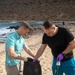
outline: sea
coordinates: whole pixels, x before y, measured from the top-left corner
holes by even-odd
[[[5,42],[5,40],[9,34],[13,33],[15,30],[15,29],[10,27],[15,26],[19,26],[20,24],[20,22],[17,22],[13,21],[11,22],[0,22],[0,40],[1,44],[3,42]],[[44,22],[45,21],[31,21],[33,22],[29,22],[30,26],[34,27],[35,26],[42,26]],[[74,25],[75,27],[75,21],[65,21],[63,22],[67,25]],[[61,25],[62,27],[63,21],[55,21],[52,23],[55,23],[57,25]]]
[[[9,32],[11,28],[9,27],[14,26],[19,26],[20,24],[20,22],[0,22],[0,34],[3,34]],[[29,23],[32,27],[37,25],[40,26],[38,25],[43,25],[43,22],[39,21],[40,22],[29,22]]]
[[[0,22],[0,30],[2,29],[6,29],[10,27],[11,26],[19,26],[20,24],[20,22],[13,21],[11,22]],[[29,22],[30,26],[34,27],[35,26],[42,26],[44,22],[45,21],[31,21],[33,22]],[[75,25],[75,21],[64,21],[67,25]],[[53,22],[57,25],[62,25],[62,23],[63,21],[55,21]],[[1,31],[0,32],[1,34]]]
[[[5,41],[8,36],[9,35],[12,33],[15,32],[16,29],[14,28],[15,27],[19,26],[20,25],[20,22],[15,22],[14,20],[13,22],[0,22],[0,43],[5,42]],[[30,25],[31,26],[33,27],[33,26],[40,26],[43,25],[43,22],[42,21],[38,21],[38,22],[35,21],[35,22],[29,22]],[[13,27],[13,28],[12,28]]]

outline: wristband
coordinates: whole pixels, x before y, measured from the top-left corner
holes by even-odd
[[[62,53],[62,54],[64,58],[66,54]]]

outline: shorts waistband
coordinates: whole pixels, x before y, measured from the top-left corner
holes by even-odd
[[[63,62],[70,60],[72,57],[73,59],[73,56],[69,56],[71,57],[65,58],[62,60],[60,61]]]

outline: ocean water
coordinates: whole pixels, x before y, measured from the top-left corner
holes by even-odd
[[[2,34],[10,32],[12,29],[7,29],[11,26],[19,26],[20,24],[20,22],[0,22],[0,34]],[[38,25],[43,25],[43,22],[39,21],[40,22],[29,22],[29,23],[32,27],[37,25],[40,26]]]
[[[20,22],[0,22],[0,28],[6,28],[10,26],[19,26],[20,24]],[[39,21],[37,22],[30,22],[28,23],[32,26],[40,25],[43,25],[43,22]]]
[[[15,29],[14,28],[10,28],[11,26],[15,26],[15,27],[20,25],[20,22],[0,22],[0,43],[6,42],[5,41],[8,36],[9,35],[14,32],[15,32]],[[43,25],[43,22],[39,21],[40,22],[29,22],[30,26],[33,26],[31,27],[36,26]]]
[[[18,22],[0,22],[0,30],[2,28],[6,28],[10,26],[16,26],[21,24]]]
[[[9,35],[15,31],[14,27],[13,29],[9,27],[14,26],[19,26],[20,24],[20,22],[16,22],[14,21],[12,22],[0,22],[0,42],[5,42],[5,40],[8,36]],[[44,22],[42,21],[32,21],[34,22],[29,22],[30,26],[34,27],[35,26],[42,26]],[[70,22],[66,21],[65,20],[65,24],[68,25],[74,25],[75,27],[75,21],[68,21]],[[58,25],[62,26],[62,22],[64,21],[57,21],[53,22],[54,24],[60,26]]]
[[[20,24],[20,22],[17,22],[14,21],[10,22],[0,22],[0,34],[7,33],[10,31],[12,31],[10,28],[10,26],[19,26]],[[45,21],[31,21],[33,22],[29,22],[30,26],[34,27],[35,26],[42,26],[44,22]],[[65,24],[68,25],[74,25],[75,27],[75,21],[65,21]],[[64,21],[55,21],[54,24],[58,25],[62,25],[62,22]]]
[[[20,25],[19,22],[0,22],[0,38],[2,38],[2,36],[6,36],[3,34],[7,34],[12,33],[12,30],[14,33],[15,29],[7,29],[11,26],[15,26]]]

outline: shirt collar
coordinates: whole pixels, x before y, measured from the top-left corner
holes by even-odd
[[[18,40],[19,38],[20,40],[21,36],[19,36],[17,30],[15,33]]]

